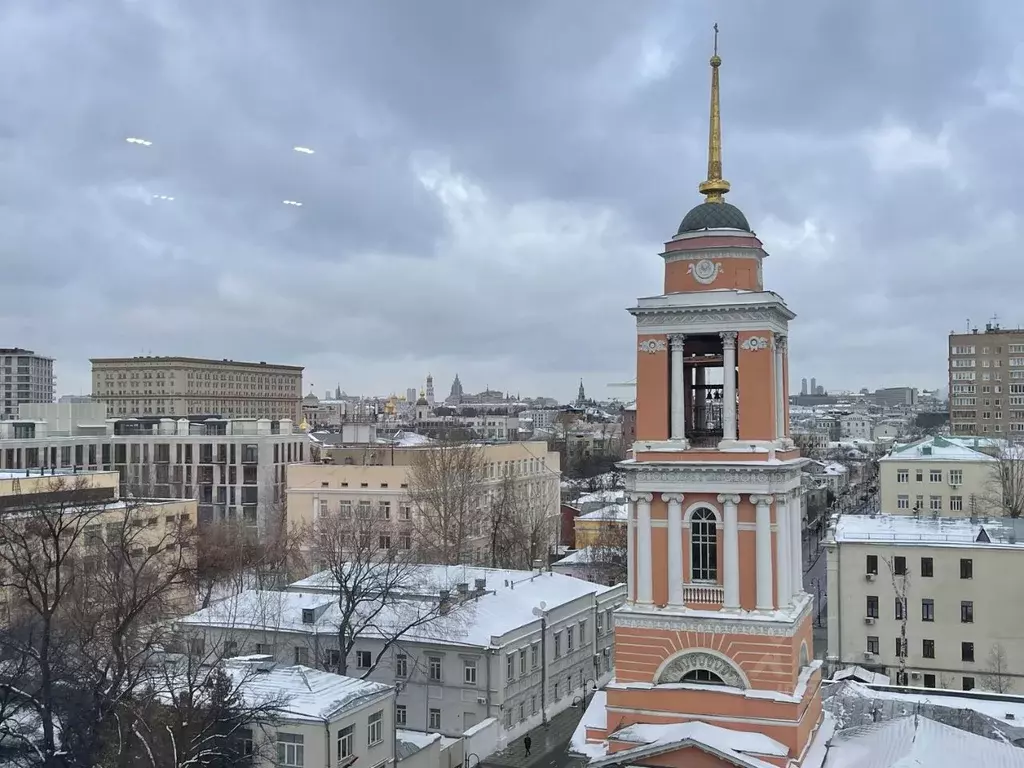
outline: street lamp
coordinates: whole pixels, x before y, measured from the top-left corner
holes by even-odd
[[[475,753],[469,753],[466,757],[466,764],[465,768],[473,768],[474,764],[472,761],[472,758],[476,758],[476,765],[479,765],[480,761],[480,757]]]

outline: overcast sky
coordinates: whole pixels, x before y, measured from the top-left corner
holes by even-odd
[[[305,364],[306,389],[382,393],[419,385],[430,370],[442,395],[458,371],[467,392],[489,387],[567,398],[582,376],[591,395],[627,395],[606,385],[635,377],[635,326],[625,307],[661,290],[661,245],[673,235],[704,179],[711,24],[721,24],[725,172],[732,194],[767,247],[765,282],[797,312],[790,340],[794,386],[812,374],[827,387],[945,384],[947,332],[998,316],[1004,325],[1024,324],[1022,225],[1024,206],[1024,4],[1016,0],[790,0],[786,3],[616,0],[153,0],[85,2],[10,0],[0,5],[0,343],[25,346],[57,358],[58,392],[89,392],[89,356],[173,354]]]

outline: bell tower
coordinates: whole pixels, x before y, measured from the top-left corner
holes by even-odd
[[[628,602],[615,616],[615,681],[607,687],[607,726],[587,729],[590,741],[603,741],[632,765],[645,764],[634,740],[615,736],[632,724],[703,723],[720,729],[761,733],[776,744],[774,755],[758,754],[758,759],[777,765],[799,765],[822,720],[820,662],[812,661],[811,597],[802,590],[801,521],[801,457],[788,433],[788,326],[795,316],[780,295],[764,288],[762,264],[768,255],[739,208],[724,201],[731,185],[723,178],[717,26],[712,59],[707,179],[698,186],[705,199],[686,214],[676,234],[664,245],[664,293],[641,299],[629,310],[637,322],[637,422],[633,458],[622,463],[629,500],[628,545]],[[594,764],[616,764],[612,755]]]

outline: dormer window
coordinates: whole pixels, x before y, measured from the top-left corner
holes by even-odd
[[[315,610],[311,608],[306,608],[302,610],[302,620],[303,624],[307,624],[311,625],[315,623]]]

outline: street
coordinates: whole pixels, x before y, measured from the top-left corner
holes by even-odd
[[[503,750],[493,754],[481,761],[481,765],[493,768],[581,768],[588,762],[586,758],[575,757],[569,754],[569,745],[572,735],[584,712],[583,708],[569,708],[551,718],[546,726],[540,726],[528,732],[532,742],[530,756],[526,756],[525,746],[521,737],[512,742]]]

